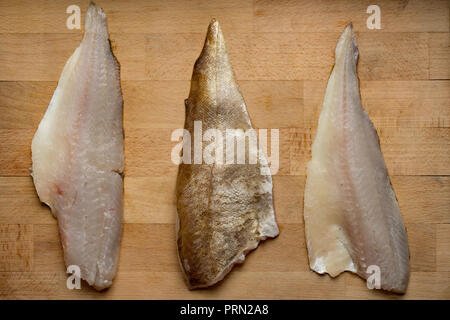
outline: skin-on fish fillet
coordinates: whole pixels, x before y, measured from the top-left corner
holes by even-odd
[[[402,293],[406,290],[409,277],[409,253],[407,237],[398,204],[392,187],[381,151],[377,133],[371,121],[362,106],[356,69],[358,52],[355,36],[351,23],[344,31],[340,38],[335,51],[335,64],[329,79],[321,112],[316,136],[312,146],[312,161],[308,164],[304,200],[304,212],[305,226],[310,268],[319,273],[327,273],[334,277],[345,271],[354,272],[366,280],[375,269],[368,267],[377,266],[379,270],[381,289]]]
[[[247,151],[246,164],[222,164],[218,163],[208,164],[181,164],[179,168],[177,187],[177,200],[178,222],[177,238],[179,258],[189,289],[212,286],[223,278],[236,263],[242,263],[247,253],[256,248],[261,240],[277,236],[279,232],[274,213],[272,194],[272,180],[270,175],[261,175],[261,169],[268,169],[265,154],[260,155],[258,164],[249,164]],[[252,127],[245,103],[236,82],[219,23],[213,20],[209,26],[203,50],[194,67],[189,98],[186,101],[186,113],[185,128],[194,138],[194,121],[202,121],[203,131],[213,128],[221,130],[225,142],[225,129],[242,129],[244,132]],[[209,143],[203,143],[202,149],[204,153]]]
[[[73,265],[79,266],[82,278],[99,290],[110,287],[116,271],[122,228],[122,215],[123,189],[122,174],[124,162],[122,116],[122,98],[119,75],[119,67],[110,47],[105,13],[91,2],[85,17],[85,32],[82,42],[66,63],[51,101],[34,137],[32,143],[33,180],[40,200],[48,205],[58,222],[66,266]]]

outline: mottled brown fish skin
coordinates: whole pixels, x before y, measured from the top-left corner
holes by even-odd
[[[260,169],[264,164],[256,164],[181,164],[179,168],[177,186],[178,236],[177,240],[180,263],[190,289],[212,286],[222,279],[232,268],[234,264],[243,262],[247,253],[257,247],[260,240],[277,236],[279,231],[275,220],[272,193],[272,179],[270,175],[261,175]],[[245,131],[252,128],[243,98],[236,82],[219,23],[214,19],[210,24],[202,53],[195,64],[192,78],[190,95],[186,102],[186,117],[185,126],[194,140],[194,121],[203,121],[203,132],[211,128],[219,129],[224,133],[226,129],[241,129]],[[203,151],[209,143],[203,142]],[[225,134],[223,135],[225,150]]]

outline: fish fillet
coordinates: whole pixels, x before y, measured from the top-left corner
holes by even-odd
[[[178,215],[177,240],[180,263],[190,289],[212,286],[223,278],[236,263],[242,263],[247,253],[256,248],[261,240],[277,236],[279,232],[274,213],[272,194],[272,180],[270,175],[261,175],[261,169],[268,169],[266,155],[258,150],[251,151],[259,153],[257,164],[249,164],[247,152],[246,164],[221,164],[217,162],[210,164],[190,164],[182,163],[179,167],[177,186],[177,207]],[[202,121],[203,131],[213,128],[223,131],[227,129],[241,129],[245,131],[252,128],[243,98],[236,82],[219,23],[213,19],[209,26],[203,50],[194,67],[189,98],[185,101],[186,109],[185,129],[194,137],[194,121]],[[202,148],[204,153],[207,147],[205,142]]]
[[[305,228],[309,259],[311,269],[319,273],[327,273],[334,277],[345,271],[351,271],[366,279],[371,276],[372,270],[368,270],[369,266],[377,266],[379,270],[381,289],[401,293],[405,292],[409,277],[409,251],[406,233],[399,208],[380,148],[377,132],[361,104],[356,68],[358,53],[355,35],[351,24],[346,27],[340,38],[335,51],[335,64],[328,82],[316,136],[312,146],[312,161],[308,164],[304,200],[304,210]]]
[[[124,161],[123,148],[122,105],[118,63],[112,53],[110,47],[105,13],[98,7],[91,3],[86,14],[84,36],[82,42],[66,63],[51,101],[32,141],[32,175],[37,192],[41,201],[47,204],[58,221],[66,266],[75,265],[80,268],[82,278],[99,290],[110,287],[116,271],[122,228],[123,185],[122,174]]]

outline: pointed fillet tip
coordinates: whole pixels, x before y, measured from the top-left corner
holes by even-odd
[[[207,36],[212,35],[217,35],[220,29],[220,26],[218,20],[214,18],[212,18],[210,22],[208,27]]]
[[[108,35],[108,32],[106,20],[106,15],[102,9],[93,2],[90,2],[89,6],[86,13],[85,22],[85,32],[88,33],[104,34]]]
[[[208,56],[212,57],[216,57],[218,52],[217,48],[224,45],[224,40],[219,23],[214,17],[208,26],[207,32],[202,52],[199,58],[200,61],[197,61],[197,65],[202,59],[202,57],[206,57]]]
[[[217,72],[218,69],[221,69],[221,77],[226,76],[232,73],[231,63],[226,46],[225,41],[219,22],[213,17],[208,27],[203,49],[194,67],[194,73],[197,71],[202,72],[207,70],[211,73]]]
[[[344,34],[348,37],[355,38],[354,30],[352,22],[350,22],[345,28],[343,34]]]
[[[209,25],[210,27],[214,25],[215,26],[219,26],[219,23],[217,19],[216,18],[212,18]]]
[[[223,36],[219,22],[214,17],[210,22],[209,26],[208,27],[205,46],[209,44],[210,45],[216,45],[216,41],[221,41],[223,40]]]
[[[337,45],[335,51],[335,57],[336,61],[340,56],[340,52],[347,52],[352,54],[355,61],[358,59],[359,53],[356,37],[353,27],[353,25],[351,21],[345,28],[340,37]]]

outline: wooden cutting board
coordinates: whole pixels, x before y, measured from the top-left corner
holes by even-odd
[[[83,18],[89,1],[0,0],[0,298],[9,299],[19,298],[170,299],[326,299],[414,299],[419,298],[450,299],[450,89],[449,4],[448,0],[420,1],[269,1],[265,0],[131,1],[98,0],[107,14],[112,48],[120,63],[124,105],[125,151],[125,189],[124,228],[118,272],[113,287],[99,294],[83,283],[81,290],[68,290],[57,223],[46,206],[39,203],[30,175],[31,160],[30,150],[31,140],[51,98],[64,64],[81,40],[83,30],[68,30],[66,8],[73,3],[80,6]],[[250,116],[256,128],[280,128],[280,170],[274,178],[275,208],[281,231],[277,239],[267,241],[249,255],[244,265],[235,268],[220,285],[207,290],[189,291],[184,284],[176,256],[175,235],[175,181],[178,167],[171,162],[171,131],[184,125],[184,100],[188,94],[193,65],[202,47],[207,26],[213,16],[220,21],[240,86],[247,103]],[[335,279],[309,271],[302,214],[305,171],[328,76],[332,66],[335,44],[345,25],[352,20],[354,24],[360,48],[359,73],[363,103],[378,131],[382,149],[407,229],[411,254],[411,277],[407,293],[403,296],[368,290],[364,281],[353,274],[344,274]],[[372,3],[381,7],[381,30],[368,30],[366,9]]]

